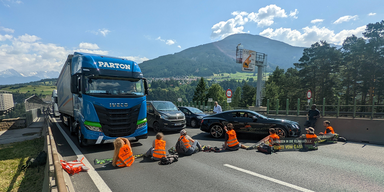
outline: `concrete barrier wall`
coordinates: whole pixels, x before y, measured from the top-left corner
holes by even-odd
[[[27,127],[33,123],[36,119],[38,117],[42,116],[42,110],[40,109],[32,109],[28,111],[26,111],[26,125]]]
[[[329,120],[336,133],[350,141],[365,142],[384,145],[384,120],[374,119],[373,120],[367,119],[357,119],[345,118],[326,117],[322,118],[319,118],[316,123],[315,128],[315,133],[324,132],[326,128],[322,125],[324,120]],[[306,121],[306,117],[304,116],[269,115],[270,118],[285,119],[292,120],[298,122],[303,129]]]

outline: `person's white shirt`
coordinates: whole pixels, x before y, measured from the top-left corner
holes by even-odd
[[[222,111],[222,109],[220,105],[216,105],[218,106],[214,106],[213,112],[216,113],[221,113]]]

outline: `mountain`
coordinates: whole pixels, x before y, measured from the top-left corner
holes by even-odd
[[[33,81],[37,81],[41,79],[52,78],[56,78],[59,76],[59,72],[53,71],[40,71],[25,73],[20,73],[13,69],[6,69],[8,70],[0,71],[0,85],[16,84],[21,83],[27,83]]]
[[[267,54],[267,71],[273,71],[277,65],[278,66],[285,69],[293,66],[293,63],[297,63],[303,53],[304,47],[297,47],[278,41],[263,37],[258,35],[244,34],[237,34],[226,37],[225,39],[215,42],[189,48],[180,52],[163,56],[141,63],[140,66],[145,77],[176,77],[192,75],[197,76],[209,76],[213,74],[224,73],[233,73],[241,71],[241,65],[236,63],[235,62],[236,46],[240,43],[242,44],[244,49],[246,49]]]

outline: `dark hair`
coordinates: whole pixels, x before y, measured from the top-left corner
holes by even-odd
[[[163,133],[160,132],[156,134],[156,139],[160,139],[159,140],[164,137]]]
[[[270,128],[269,131],[270,132],[273,134],[277,133],[275,132],[277,131],[273,128]]]
[[[234,128],[232,123],[228,123],[227,126],[228,129],[231,130]]]
[[[331,124],[329,120],[326,120],[323,122],[329,125]]]

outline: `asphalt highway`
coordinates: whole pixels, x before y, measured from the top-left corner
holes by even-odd
[[[96,170],[91,173],[83,172],[70,177],[76,191],[198,191],[298,191],[384,191],[384,146],[360,143],[342,142],[335,144],[321,145],[317,151],[302,152],[298,151],[283,151],[269,155],[251,150],[238,149],[238,151],[217,153],[213,152],[201,152],[185,157],[180,157],[178,162],[168,165],[161,165],[147,158],[137,158],[132,166],[127,168],[114,168],[111,164],[101,165],[93,165],[94,158],[100,159],[113,158],[113,144],[96,145],[83,148],[79,147],[75,136],[70,135],[66,126],[57,119],[58,124],[52,122],[51,126],[59,152],[65,160],[69,161],[77,159],[76,154],[59,130],[61,128]],[[224,143],[224,139],[214,139],[198,128],[187,128],[188,134],[203,145],[220,146]],[[132,144],[133,154],[145,153],[150,147],[155,137],[155,133],[149,129],[149,138]],[[259,135],[238,135],[238,140],[245,145],[251,146],[261,139]],[[175,145],[180,133],[164,133],[168,149]],[[94,174],[99,174],[101,180],[95,180]]]

